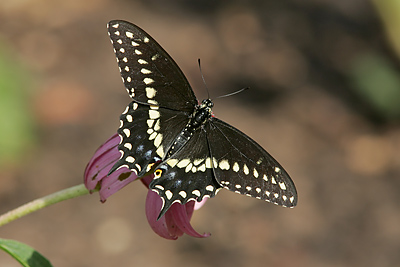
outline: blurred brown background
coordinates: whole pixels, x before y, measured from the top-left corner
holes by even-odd
[[[291,175],[298,189],[299,203],[295,209],[287,209],[225,191],[221,192],[193,216],[193,226],[200,232],[212,232],[211,238],[197,239],[185,236],[176,241],[167,241],[154,234],[148,225],[144,212],[146,189],[138,182],[132,184],[100,205],[98,194],[86,196],[52,206],[0,228],[0,236],[25,242],[47,256],[56,267],[83,266],[395,266],[400,266],[400,64],[400,8],[398,0],[377,0],[373,2],[363,0],[205,1],[162,0],[124,1],[101,0],[77,1],[27,0],[23,1],[1,0],[0,9],[0,213],[5,212],[31,200],[83,182],[85,165],[99,145],[115,132],[119,125],[119,115],[130,101],[121,81],[105,25],[111,19],[125,19],[142,27],[167,50],[186,74],[200,100],[207,97],[196,60],[201,57],[203,71],[212,97],[232,92],[247,86],[252,89],[235,96],[216,100],[214,112],[218,117],[234,125],[251,136],[276,157]],[[20,266],[0,250],[0,266]]]

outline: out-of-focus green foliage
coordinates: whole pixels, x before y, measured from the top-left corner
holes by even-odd
[[[35,138],[34,137],[32,113],[30,109],[28,92],[30,86],[28,79],[29,73],[21,66],[16,63],[16,59],[9,56],[10,52],[4,46],[0,46],[0,168],[16,162],[32,145]]]
[[[351,78],[355,85],[355,87],[359,94],[365,99],[386,119],[396,119],[400,118],[400,77],[392,64],[383,57],[376,54],[371,53],[369,54],[364,54],[357,57],[354,61],[350,72]]]
[[[389,42],[397,54],[400,59],[400,0],[373,0],[372,2],[374,3],[381,18],[388,38]]]

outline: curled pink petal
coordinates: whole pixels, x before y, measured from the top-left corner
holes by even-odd
[[[170,234],[170,235],[178,237],[182,236],[184,233],[177,225],[175,222],[174,214],[170,212],[168,214],[167,212],[164,216],[166,219],[166,225],[168,230]]]
[[[147,176],[141,179],[142,182],[148,189],[151,182],[152,181],[154,176],[150,175],[148,176]]]
[[[174,203],[167,212],[169,212],[173,215],[174,221],[174,222],[180,230],[189,235],[195,237],[201,238],[210,236],[210,233],[200,234],[194,230],[190,223],[190,216],[189,218],[187,209],[192,213],[193,213],[194,207],[194,201],[191,201],[186,204],[182,205],[178,203]]]
[[[84,181],[85,185],[88,190],[94,190],[99,182],[106,176],[113,165],[119,158],[120,154],[117,147],[120,142],[120,138],[118,134],[115,134],[110,138],[102,145],[98,148],[89,162],[86,167],[84,174]]]
[[[146,213],[147,219],[151,227],[155,233],[162,237],[167,239],[174,240],[178,238],[180,236],[175,235],[172,233],[170,233],[170,231],[166,221],[167,216],[166,215],[162,217],[157,221],[157,218],[162,205],[162,200],[158,195],[158,194],[149,190],[149,191],[147,195],[146,202],[145,207],[146,205]]]
[[[104,202],[107,198],[138,178],[136,174],[125,167],[120,168],[109,175],[108,174],[113,166],[120,158],[120,153],[117,146],[120,142],[120,136],[115,134],[109,139],[97,150],[85,169],[84,178],[85,185],[90,191],[98,189],[101,201]],[[166,239],[175,240],[185,233],[194,237],[207,237],[211,234],[200,234],[195,231],[190,224],[190,220],[195,209],[199,208],[205,203],[205,199],[199,203],[195,201],[191,201],[183,205],[179,203],[174,203],[166,213],[157,221],[158,216],[162,206],[162,200],[157,193],[149,190],[147,195],[146,204],[146,214],[148,221],[154,232]],[[147,188],[155,176],[152,174],[140,179]]]
[[[190,220],[194,210],[195,201],[191,201],[182,206],[180,203],[174,203],[166,213],[166,214],[157,221],[157,218],[162,206],[162,200],[157,193],[149,190],[146,201],[146,215],[149,223],[154,231],[159,235],[165,238],[170,239],[175,239],[181,236],[185,233],[194,237],[207,237],[211,234],[204,234],[202,235],[195,231],[191,225]],[[153,177],[146,177],[141,180],[148,187]]]
[[[208,198],[206,197],[205,197],[201,200],[203,201],[198,202],[196,201],[194,205],[194,210],[199,210],[206,202]]]
[[[119,169],[103,179],[101,185],[99,192],[102,203],[103,202],[110,196],[118,191],[130,183],[138,178],[136,174],[125,167]],[[111,169],[112,165],[110,165],[107,172]]]
[[[100,199],[103,202],[110,196],[137,178],[137,176],[127,168],[121,168],[109,175],[108,174],[111,168],[120,157],[120,153],[118,149],[118,145],[120,142],[120,135],[115,134],[102,145],[98,148],[89,162],[85,170],[84,177],[85,186],[90,190],[93,190],[99,188]]]

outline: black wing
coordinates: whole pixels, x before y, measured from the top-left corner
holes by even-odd
[[[153,168],[155,163],[158,163],[165,159],[166,154],[176,137],[186,125],[189,119],[186,113],[167,109],[155,106],[142,105],[135,102],[131,102],[123,113],[120,118],[120,127],[118,131],[122,141],[118,147],[121,153],[121,158],[115,164],[109,173],[111,173],[124,165],[136,173],[140,177],[144,175]]]
[[[223,187],[235,192],[271,202],[275,204],[287,207],[294,207],[297,203],[297,194],[295,186],[288,174],[278,162],[274,158],[252,139],[234,127],[216,118],[212,118],[210,122],[206,125],[207,131],[207,136],[214,164],[214,171],[217,182]]]
[[[114,20],[108,23],[108,32],[113,45],[123,82],[131,98],[140,103],[154,105],[171,109],[185,111],[191,113],[198,103],[194,94],[186,78],[178,66],[162,47],[148,34],[143,30],[137,26],[125,21],[118,20]]]
[[[150,189],[158,193],[163,200],[163,205],[158,219],[162,217],[172,204],[176,202],[184,204],[191,200],[201,201],[205,197],[213,197],[221,187],[216,181],[212,169],[213,164],[211,160],[211,156],[207,142],[206,132],[200,127],[185,145],[177,152],[158,166],[154,172],[155,176],[154,180],[150,183]]]

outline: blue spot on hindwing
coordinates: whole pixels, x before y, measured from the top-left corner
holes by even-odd
[[[142,152],[144,148],[144,145],[139,145],[138,147],[137,145],[136,152],[138,153]]]
[[[151,157],[152,152],[153,151],[149,150],[146,152],[145,153],[143,156],[146,160],[149,160]]]

